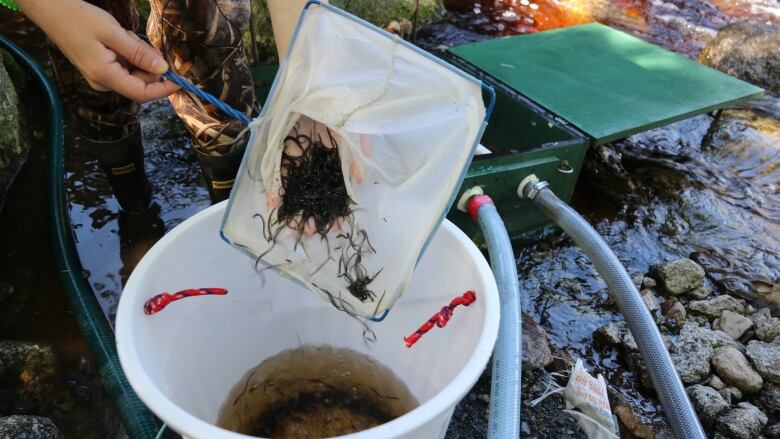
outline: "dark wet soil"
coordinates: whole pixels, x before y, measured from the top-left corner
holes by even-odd
[[[591,150],[574,196],[574,205],[595,225],[632,273],[644,273],[660,261],[691,256],[708,270],[708,284],[719,292],[735,294],[780,312],[780,162],[779,99],[769,97],[742,108],[725,111],[718,119],[708,114]],[[155,187],[156,214],[137,218],[121,214],[97,163],[87,157],[71,134],[66,166],[70,210],[82,262],[106,315],[112,319],[123,283],[141,256],[163,233],[210,204],[187,135],[166,101],[144,106],[143,125],[149,175]],[[615,0],[610,2],[567,0],[499,0],[486,6],[474,1],[446,0],[451,13],[442,21],[421,29],[419,44],[429,49],[520,32],[530,32],[571,24],[598,20],[693,58],[724,24],[744,20],[780,24],[780,13],[774,0]],[[47,213],[43,201],[43,150],[37,150],[13,187],[0,218],[3,231],[2,279],[26,293],[12,324],[0,327],[0,339],[26,339],[54,344],[72,388],[86,395],[74,410],[53,417],[70,437],[110,437],[110,422],[101,421],[111,415],[86,361],[88,357],[53,271],[45,230]],[[607,290],[583,254],[565,236],[552,232],[546,239],[517,249],[523,306],[547,331],[554,346],[586,361],[591,371],[604,374],[611,385],[636,406],[646,422],[664,423],[653,395],[639,388],[637,377],[621,368],[613,352],[594,350],[590,334],[599,326],[621,318],[609,305]],[[523,432],[530,437],[584,437],[575,424],[561,414],[562,401],[556,395],[532,409],[526,402],[540,393],[538,373],[525,375]],[[456,411],[447,437],[458,438],[484,437],[490,386],[487,372]]]

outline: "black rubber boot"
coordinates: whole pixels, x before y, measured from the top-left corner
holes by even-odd
[[[165,225],[160,216],[159,207],[155,204],[145,212],[137,213],[120,212],[118,218],[118,233],[120,241],[120,257],[123,265],[119,272],[122,285],[124,285],[135,267],[148,250],[165,234]]]
[[[140,129],[137,129],[121,140],[108,142],[96,141],[83,137],[83,143],[90,154],[97,158],[100,165],[107,177],[112,188],[114,195],[123,211],[130,213],[142,213],[147,211],[151,203],[152,195],[152,187],[146,175],[144,167],[144,155]]]
[[[232,189],[247,145],[235,148],[227,154],[216,156],[208,155],[196,150],[196,154],[213,204],[220,202],[229,198]]]

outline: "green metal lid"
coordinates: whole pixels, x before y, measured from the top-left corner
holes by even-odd
[[[496,39],[450,48],[451,53],[541,105],[574,125],[595,139],[597,145],[761,95],[762,89],[603,25],[594,23],[531,34]]]

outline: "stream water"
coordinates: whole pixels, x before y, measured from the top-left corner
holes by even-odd
[[[592,222],[632,273],[645,273],[656,263],[680,257],[692,257],[708,271],[707,283],[717,291],[733,293],[780,313],[780,99],[771,96],[724,112],[717,119],[707,114],[591,150],[572,202]],[[147,153],[147,169],[155,188],[155,213],[142,218],[122,215],[98,166],[81,150],[78,139],[71,132],[66,166],[68,196],[80,257],[104,311],[112,318],[124,281],[148,248],[165,232],[210,204],[187,135],[166,101],[147,104],[143,110],[143,132]],[[780,9],[774,0],[624,0],[602,1],[572,0],[500,0],[484,3],[462,0],[446,0],[448,17],[421,30],[419,44],[429,49],[502,35],[534,31],[598,20],[693,58],[724,24],[743,20],[780,24]],[[568,238],[554,232],[544,240],[517,249],[523,306],[546,330],[558,354],[583,358],[591,370],[604,374],[612,387],[636,407],[644,422],[663,424],[655,398],[638,384],[636,376],[620,367],[614,354],[592,348],[592,333],[598,327],[621,318],[608,303],[606,288],[585,257]],[[45,267],[43,253],[10,253],[6,259],[19,274],[9,280],[23,279],[32,298],[22,307],[13,325],[2,327],[0,339],[29,339],[53,344],[60,353],[68,376],[78,376],[75,387],[95,390],[94,375],[83,371],[87,352],[79,338],[52,269]],[[490,378],[486,375],[456,411],[449,433],[450,438],[480,438],[485,433]],[[525,407],[525,434],[546,437],[544,431],[556,428],[561,437],[584,437],[572,423],[561,420],[560,412],[548,403],[533,408]],[[40,233],[46,210],[38,209],[33,221],[14,220],[15,237],[4,241],[19,249],[49,245]],[[74,415],[57,417],[70,437],[107,437],[111,422],[91,422],[88,428]],[[30,185],[14,189],[5,208],[26,204],[44,189]],[[101,397],[79,406],[79,418],[103,419],[108,409]],[[525,398],[538,396],[532,385]],[[20,263],[17,254],[25,255],[30,264]],[[33,171],[27,171],[29,183],[36,181]]]

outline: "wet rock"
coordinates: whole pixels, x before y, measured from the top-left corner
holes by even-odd
[[[681,331],[676,342],[673,345],[670,351],[671,358],[683,382],[687,384],[697,384],[706,378],[710,373],[710,362],[714,353],[711,336],[707,334],[708,330],[704,329],[692,324],[686,324]]]
[[[630,275],[631,278],[633,283],[637,289],[641,289],[644,277],[645,276],[641,273],[635,273]]]
[[[608,389],[610,405],[614,414],[617,417],[621,431],[625,430],[630,433],[631,437],[646,439],[653,439],[655,434],[653,427],[644,423],[641,417],[635,411],[636,407],[630,403],[613,388],[609,387]]]
[[[4,196],[29,152],[29,147],[24,140],[22,126],[21,105],[17,90],[6,66],[15,62],[6,52],[0,50],[0,207],[2,207]]]
[[[768,413],[776,415],[780,415],[780,386],[770,383],[766,383],[758,397],[758,400],[764,410]]]
[[[743,316],[734,312],[726,310],[721,315],[719,325],[719,329],[728,334],[732,339],[737,340],[743,335],[743,333],[753,326],[753,321],[749,318]]]
[[[0,341],[0,361],[5,365],[8,378],[18,382],[19,390],[22,397],[35,401],[45,401],[54,393],[53,389],[58,379],[58,362],[55,354],[51,346],[33,343],[16,341]]]
[[[758,437],[768,420],[767,416],[754,406],[746,402],[740,402],[736,408],[729,410],[719,417],[716,423],[716,430],[728,437],[736,439],[752,439]]]
[[[625,321],[616,322],[610,323],[599,328],[594,334],[594,342],[598,345],[604,347],[619,347],[627,349],[629,351],[637,351],[638,348],[634,339],[627,327]]]
[[[684,325],[686,318],[687,313],[685,308],[680,301],[673,298],[668,298],[662,305],[662,311],[665,317],[669,319],[673,319],[677,322],[678,326]]]
[[[531,370],[543,368],[548,365],[553,361],[547,335],[544,329],[535,322],[532,316],[523,313],[522,320],[522,328],[523,348],[522,357],[523,368]]]
[[[780,343],[767,343],[755,340],[748,343],[746,354],[755,368],[762,377],[768,381],[776,384],[780,384]]]
[[[743,396],[742,392],[736,387],[729,386],[719,390],[719,394],[730,404],[734,404],[741,400]]]
[[[0,439],[56,439],[60,437],[59,432],[56,426],[50,419],[37,416],[16,416],[0,417]]]
[[[658,309],[659,309],[658,299],[654,293],[651,289],[642,289],[640,294],[645,305],[651,313]]]
[[[642,281],[641,288],[648,289],[654,289],[657,285],[657,284],[656,280],[650,277],[643,277]]]
[[[712,294],[712,290],[708,287],[703,285],[690,291],[686,295],[691,298],[698,300],[706,299],[708,297]]]
[[[727,295],[721,295],[710,299],[691,301],[688,305],[688,309],[692,312],[700,314],[712,319],[717,318],[725,311],[730,311],[742,314],[745,310],[745,302]]]
[[[763,308],[750,317],[754,325],[755,337],[762,341],[771,342],[780,334],[780,319],[771,316],[769,308]]]
[[[656,268],[656,274],[661,285],[668,293],[675,295],[679,295],[700,287],[703,282],[705,273],[702,267],[690,259],[685,258],[665,263]]]
[[[716,349],[712,359],[712,364],[715,370],[723,381],[738,388],[744,392],[750,394],[760,391],[763,384],[763,379],[751,366],[743,354],[735,348],[731,347],[723,347]]]
[[[687,392],[697,412],[704,423],[709,424],[713,423],[719,415],[729,408],[729,403],[712,387],[700,385],[695,385],[688,388]]]
[[[780,439],[780,423],[775,423],[775,424],[768,426],[763,430],[763,434],[766,439]]]
[[[768,89],[780,95],[780,29],[776,26],[742,22],[730,25],[720,30],[715,38],[700,53],[699,60],[704,64]]]

